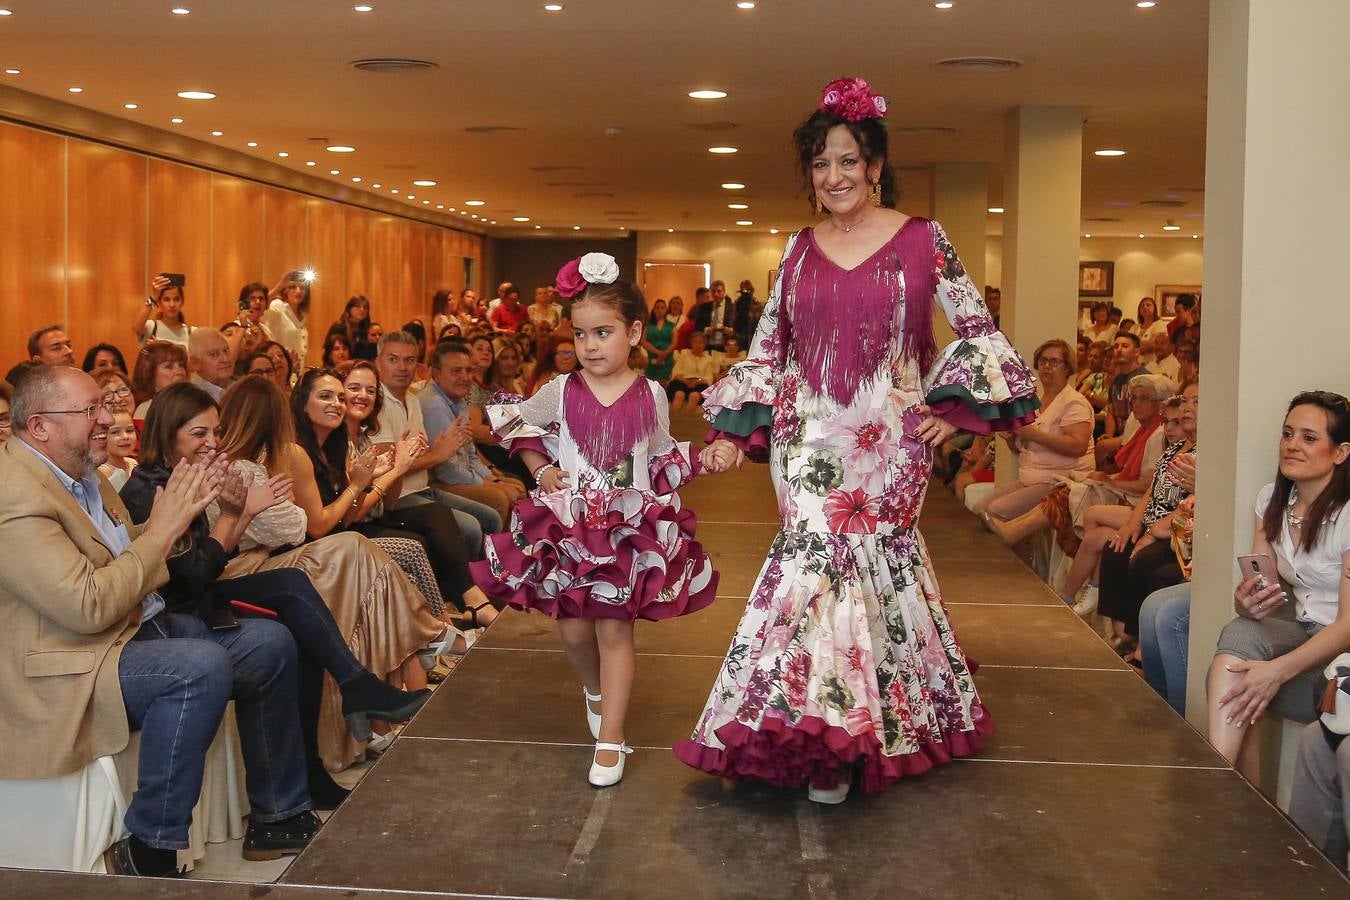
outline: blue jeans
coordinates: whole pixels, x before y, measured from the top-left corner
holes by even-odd
[[[1188,652],[1191,586],[1189,581],[1152,592],[1145,600],[1139,613],[1139,638],[1145,679],[1180,715],[1185,715],[1188,661]]]
[[[130,728],[142,731],[137,788],[124,820],[129,831],[151,847],[176,850],[188,847],[188,829],[201,789],[206,751],[215,736],[228,701],[234,699],[246,771],[246,786],[254,821],[275,823],[311,808],[296,701],[296,647],[287,629],[279,623],[246,618],[235,629],[211,630],[196,616],[163,612],[144,624],[121,651],[118,672]]]
[[[429,503],[438,503],[452,510],[463,537],[465,545],[473,559],[482,559],[484,535],[503,531],[503,524],[497,512],[485,504],[447,492],[428,487],[419,492],[401,497],[394,509],[402,509],[412,506]]]

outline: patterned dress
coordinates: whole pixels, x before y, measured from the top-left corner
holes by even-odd
[[[487,537],[484,560],[471,565],[473,577],[486,594],[523,610],[534,609],[555,618],[604,618],[661,620],[703,609],[715,600],[717,577],[705,552],[694,538],[695,515],[682,507],[675,489],[695,475],[697,460],[687,445],[670,436],[668,405],[661,385],[640,377],[608,408],[595,397],[580,372],[556,376],[527,401],[516,397],[486,407],[488,417],[503,446],[515,453],[528,448],[542,453],[569,474],[569,488],[551,493],[536,490],[515,505],[509,531]]]
[[[881,249],[849,271],[824,256],[809,229],[792,237],[748,356],[705,395],[705,412],[718,431],[770,466],[782,522],[692,738],[675,745],[676,755],[689,765],[723,777],[760,780],[786,787],[834,788],[849,771],[871,793],[899,778],[977,751],[994,727],[978,696],[916,524],[931,469],[931,450],[912,438],[923,404],[962,427],[986,433],[1031,421],[1038,405],[1029,369],[995,324],[939,225],[913,217]],[[934,294],[960,337],[938,355],[931,342],[931,305]],[[920,376],[924,329],[931,366]],[[922,307],[906,309],[906,287]]]

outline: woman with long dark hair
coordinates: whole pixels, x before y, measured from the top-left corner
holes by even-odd
[[[376,345],[369,337],[370,315],[370,303],[364,295],[356,294],[349,298],[346,303],[341,317],[330,326],[325,339],[325,351],[334,335],[341,335],[346,341],[349,351],[349,359],[373,359],[376,354]],[[324,365],[331,366],[336,364],[325,360]]]
[[[1350,645],[1350,515],[1345,509],[1350,497],[1350,400],[1332,392],[1314,391],[1298,394],[1290,403],[1282,426],[1276,479],[1261,489],[1255,503],[1256,520],[1251,555],[1265,557],[1264,577],[1244,569],[1234,597],[1235,618],[1222,631],[1207,679],[1209,739],[1216,749],[1254,783],[1259,783],[1259,744],[1251,728],[1268,707],[1294,722],[1313,722],[1326,681],[1321,669]],[[1292,601],[1294,616],[1281,615],[1279,611]]]
[[[794,133],[799,170],[820,223],[791,237],[748,356],[708,391],[703,411],[722,435],[711,447],[730,441],[770,466],[783,521],[693,735],[674,749],[683,762],[712,774],[801,788],[816,802],[842,803],[853,779],[871,793],[895,780],[978,751],[993,729],[947,615],[924,544],[915,527],[930,473],[932,452],[959,427],[982,433],[1028,424],[1038,405],[1031,371],[998,329],[940,225],[897,212],[883,100],[861,79],[842,79],[827,85],[820,105]],[[939,353],[930,320],[935,296],[959,338]]]

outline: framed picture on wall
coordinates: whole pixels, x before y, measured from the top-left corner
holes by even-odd
[[[1159,284],[1155,286],[1154,300],[1158,310],[1160,318],[1173,318],[1176,313],[1176,297],[1184,293],[1194,294],[1199,301],[1202,294],[1202,285]]]
[[[1114,261],[1079,261],[1079,295],[1086,297],[1111,297],[1114,292]]]

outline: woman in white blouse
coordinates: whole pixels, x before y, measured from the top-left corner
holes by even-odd
[[[1321,669],[1332,659],[1350,647],[1350,514],[1344,507],[1350,496],[1350,401],[1338,394],[1316,390],[1295,396],[1285,417],[1279,448],[1279,467],[1276,480],[1257,495],[1255,532],[1251,554],[1264,556],[1276,567],[1268,583],[1254,574],[1243,579],[1234,593],[1237,617],[1223,629],[1208,676],[1209,739],[1218,751],[1254,783],[1259,779],[1259,750],[1250,728],[1269,706],[1285,718],[1312,723],[1324,682]],[[1293,617],[1280,612],[1293,599]]]
[[[311,300],[310,283],[301,271],[291,271],[285,274],[271,293],[273,297],[263,318],[263,323],[274,339],[286,350],[292,361],[294,371],[301,371],[305,367],[309,341],[309,337],[306,320]]]

